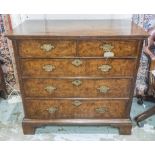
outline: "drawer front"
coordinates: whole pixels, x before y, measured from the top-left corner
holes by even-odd
[[[75,56],[76,54],[76,43],[73,41],[64,41],[46,40],[20,40],[19,43],[19,55],[22,57],[41,57],[45,58],[56,57],[66,57]]]
[[[28,97],[129,97],[131,84],[131,80],[127,79],[104,79],[100,80],[90,79],[25,79],[24,82],[24,87],[25,95]]]
[[[136,60],[132,59],[125,59],[127,60],[119,59],[107,59],[109,60],[101,59],[55,59],[47,60],[43,59],[35,60],[30,59],[28,60],[21,60],[22,71],[22,75],[24,76],[35,77],[40,77],[69,76],[90,76],[94,77],[103,76],[133,76],[136,64]]]
[[[25,107],[26,112],[26,116],[27,118],[36,119],[41,119],[68,118],[119,118],[126,117],[126,112],[128,101],[129,100],[26,100]]]
[[[100,56],[105,57],[109,56],[114,57],[133,56],[137,56],[138,52],[137,48],[138,46],[138,41],[134,40],[130,41],[106,41],[102,40],[104,41],[79,41],[78,48],[79,56],[85,56],[83,57],[92,56]]]

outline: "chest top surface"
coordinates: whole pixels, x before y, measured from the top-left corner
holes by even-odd
[[[129,20],[44,20],[30,20],[21,24],[13,30],[13,31],[6,35],[8,37],[11,39],[16,39],[24,37],[51,37],[67,37],[65,36],[72,37],[94,37],[92,36],[101,37],[114,37],[118,36],[123,37],[137,37],[144,38],[148,37],[148,34],[141,28]]]

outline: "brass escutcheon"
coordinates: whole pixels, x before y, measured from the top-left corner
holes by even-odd
[[[76,59],[72,61],[72,64],[77,67],[81,65],[82,65],[82,61],[80,59]]]
[[[71,82],[73,83],[72,84],[76,86],[80,86],[82,83],[82,81],[80,80],[75,80]]]
[[[109,65],[102,65],[97,68],[99,69],[103,72],[107,72],[111,70],[109,69],[113,68]]]
[[[46,44],[41,45],[41,47],[40,47],[43,51],[48,52],[55,48],[54,45],[45,43]]]
[[[52,72],[55,68],[55,66],[50,64],[46,64],[48,65],[44,65],[42,68],[47,72]]]
[[[105,94],[111,89],[109,87],[105,86],[99,86],[101,87],[97,88],[100,92],[101,93],[105,93]]]
[[[83,103],[82,102],[78,100],[75,100],[75,102],[74,100],[72,104],[78,107],[79,106]]]

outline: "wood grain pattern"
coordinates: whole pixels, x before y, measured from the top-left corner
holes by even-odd
[[[41,57],[45,58],[56,57],[64,57],[75,56],[76,54],[76,43],[73,41],[63,40],[65,41],[58,40],[60,41],[52,40],[20,40],[19,43],[19,55],[22,57]],[[47,52],[41,49],[41,46],[44,44],[50,44],[54,46],[54,50],[53,48],[52,50]]]
[[[125,118],[125,113],[128,100],[79,100],[82,104],[79,106],[72,105],[75,100],[39,100],[35,99],[37,100],[26,100],[26,116],[27,118],[38,119],[53,119],[58,118],[56,119],[65,118],[78,118],[76,119],[81,118]],[[58,108],[57,109],[57,111],[53,113],[50,113],[48,110],[52,107]],[[106,112],[100,113],[95,110],[99,108],[104,108],[107,110],[105,111]]]
[[[115,56],[121,57],[126,56],[137,56],[138,52],[137,54],[137,49],[138,41],[134,40],[123,41],[115,40],[109,40],[109,41],[102,39],[104,40],[97,40],[89,41],[91,40],[85,41],[86,40],[82,41],[79,41],[78,47],[79,51],[78,51],[80,56],[102,56],[103,58],[104,54],[104,51],[99,47],[105,44],[109,44],[113,46],[112,52],[113,52]]]
[[[20,25],[7,35],[10,38],[18,39],[37,38],[50,38],[51,36],[54,38],[60,37],[65,39],[68,38],[76,38],[80,36],[83,40],[86,37],[97,37],[101,38],[101,37],[105,38],[110,37],[114,37],[118,38],[118,37],[139,38],[143,38],[148,36],[147,32],[146,32],[140,27],[135,24],[129,20],[48,20],[42,21],[44,20],[28,20]]]
[[[109,60],[101,59],[55,59],[49,60],[39,59],[35,60],[31,59],[27,59],[25,60],[21,60],[22,75],[28,77],[38,77],[36,78],[50,77],[63,76],[61,77],[74,76],[87,76],[91,77],[104,76],[104,77],[113,76],[117,77],[120,76],[133,76],[134,70],[135,70],[136,60],[134,59],[107,59]],[[107,65],[111,66],[111,70],[110,68],[108,72],[104,71],[103,73],[99,67],[103,65]],[[51,71],[47,71],[44,69],[42,68],[46,65],[53,65],[55,68]],[[81,65],[77,66],[76,66],[71,63],[75,60],[79,60],[83,63]]]
[[[77,79],[70,79],[66,80],[62,79],[25,79],[24,84],[25,95],[28,97],[110,97],[129,97],[130,91],[130,86],[132,81],[128,79],[108,79],[98,80],[92,79],[94,80],[86,79],[80,79],[81,83],[82,82],[80,86],[76,86],[71,83],[75,80]],[[102,86],[104,86],[109,87],[109,91],[106,93],[99,93],[101,92],[97,89]],[[48,86],[52,86],[56,88],[51,94],[44,89]]]

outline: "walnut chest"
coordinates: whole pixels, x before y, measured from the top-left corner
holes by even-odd
[[[120,134],[131,134],[131,127],[130,112],[134,89],[137,71],[143,43],[144,39],[149,35],[130,21],[122,20],[52,20],[50,21],[27,21],[19,26],[11,33],[6,36],[12,40],[14,49],[17,68],[25,115],[23,122],[23,128],[24,134],[32,134],[35,132],[35,128],[45,125],[109,125],[118,128]]]

